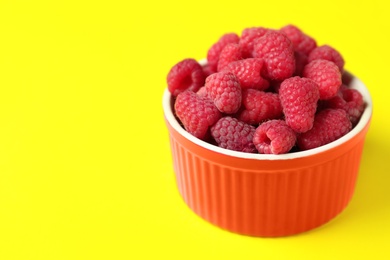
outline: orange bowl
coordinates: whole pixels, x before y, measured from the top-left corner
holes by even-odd
[[[173,99],[167,88],[163,95],[163,108],[166,124],[169,134],[173,165],[179,192],[187,205],[198,215],[209,222],[219,227],[232,232],[251,236],[272,237],[286,236],[300,233],[320,226],[332,219],[345,209],[353,195],[358,174],[365,139],[372,116],[372,100],[368,90],[362,82],[351,74],[352,79],[349,84],[351,88],[358,89],[363,96],[366,106],[359,122],[348,134],[329,144],[310,150],[279,155],[261,154],[255,154],[233,151],[218,147],[203,141],[186,132],[175,117],[173,109]]]

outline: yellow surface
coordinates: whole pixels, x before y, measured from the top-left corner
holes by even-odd
[[[150,2],[146,1],[1,1],[0,6],[0,260],[21,259],[385,259],[390,257],[390,189],[389,90],[389,6],[383,1],[306,1],[242,1],[218,3],[207,1]],[[330,44],[342,53],[346,61],[346,68],[368,85],[374,101],[374,116],[367,139],[355,194],[347,209],[334,220],[322,227],[297,236],[275,239],[254,238],[233,234],[215,227],[199,218],[188,209],[177,192],[171,162],[167,131],[164,124],[161,103],[167,73],[173,64],[187,57],[199,59],[205,57],[208,47],[224,33],[230,31],[240,33],[243,28],[252,26],[279,27],[291,22],[315,38],[319,44]]]

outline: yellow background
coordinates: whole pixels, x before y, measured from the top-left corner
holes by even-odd
[[[390,129],[389,53],[388,34],[390,30],[389,6],[383,1],[220,1],[32,1],[0,0],[0,260],[21,259],[383,259],[390,257],[390,169],[389,165],[390,143],[388,136]],[[319,44],[330,44],[342,53],[346,61],[346,68],[367,84],[374,101],[374,117],[367,138],[355,194],[347,209],[335,219],[322,227],[296,236],[274,239],[245,237],[222,230],[202,220],[188,209],[177,192],[171,162],[167,131],[164,124],[161,102],[167,71],[179,60],[189,57],[200,59],[205,57],[208,48],[225,32],[241,32],[245,27],[256,26],[278,28],[291,22],[315,38]]]

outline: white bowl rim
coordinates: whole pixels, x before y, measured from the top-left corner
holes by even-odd
[[[181,135],[192,142],[203,148],[222,154],[245,159],[266,160],[286,160],[307,157],[332,149],[348,141],[362,131],[369,122],[372,115],[373,107],[371,95],[363,82],[352,74],[351,73],[352,79],[349,85],[350,88],[357,89],[362,94],[366,107],[358,123],[350,132],[338,139],[332,142],[322,146],[308,150],[276,155],[272,154],[247,153],[243,152],[235,151],[219,147],[197,138],[185,130],[176,119],[172,110],[171,101],[172,96],[167,87],[163,95],[163,109],[166,119],[173,128]]]

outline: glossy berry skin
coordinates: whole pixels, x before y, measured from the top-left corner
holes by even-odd
[[[270,120],[265,122],[258,126],[256,130],[253,138],[253,142],[255,146],[259,153],[264,154],[281,154],[289,152],[296,143],[296,135],[294,131],[282,120]]]
[[[319,92],[317,84],[313,81],[307,78],[302,78],[297,76],[284,80],[281,84],[279,90],[279,95],[285,118],[287,125],[291,127],[295,132],[300,133],[306,132],[312,128],[317,107],[317,103],[319,99]]]
[[[240,121],[233,117],[227,116],[220,119],[216,124],[211,127],[211,135],[214,139],[218,145],[220,147],[236,151],[244,152],[253,153],[257,151],[252,141],[254,132],[255,132],[255,127]]]
[[[214,104],[212,100],[206,97],[202,97],[193,92],[188,90],[179,94],[175,101],[174,107],[175,113],[186,130],[193,135],[198,138],[204,140],[207,136],[208,131],[210,126],[214,124],[221,118],[221,114]]]
[[[312,129],[298,136],[297,142],[298,146],[301,150],[306,150],[311,149],[325,145],[338,139],[348,133],[352,129],[352,125],[349,119],[348,115],[346,111],[342,109],[325,109],[316,114],[314,123]]]

